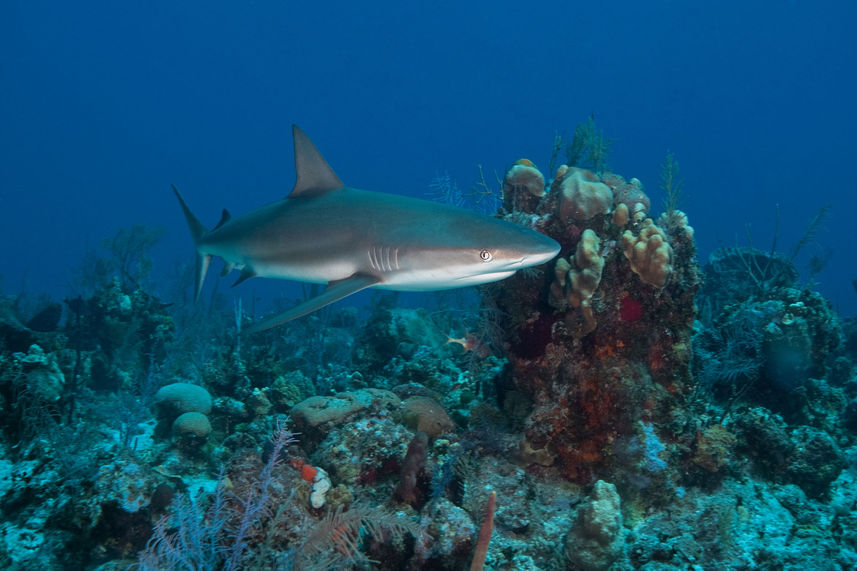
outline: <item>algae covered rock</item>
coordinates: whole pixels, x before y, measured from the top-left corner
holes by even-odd
[[[320,441],[329,432],[334,428],[356,418],[369,409],[388,410],[398,407],[401,401],[395,394],[389,391],[378,389],[361,389],[353,392],[345,392],[330,396],[316,396],[308,398],[294,406],[291,411],[291,416],[296,425],[303,435],[302,439],[304,443]]]
[[[623,549],[625,535],[619,495],[614,485],[600,480],[595,485],[589,500],[578,512],[577,522],[573,526],[566,539],[566,555],[578,568],[587,571],[594,571],[606,569],[618,558]]]
[[[402,423],[412,429],[423,432],[432,437],[436,437],[447,432],[454,431],[455,425],[441,404],[429,397],[415,396],[406,400],[403,404],[401,410],[397,413]]]
[[[17,365],[21,367],[21,371],[25,378],[26,387],[42,402],[50,403],[59,401],[63,394],[65,383],[65,377],[53,356],[46,354],[39,345],[32,344],[27,353],[14,353],[13,357]]]

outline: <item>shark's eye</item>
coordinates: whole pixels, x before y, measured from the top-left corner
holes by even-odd
[[[490,262],[493,258],[493,256],[490,251],[486,250],[482,250],[480,253],[480,257],[483,262]]]

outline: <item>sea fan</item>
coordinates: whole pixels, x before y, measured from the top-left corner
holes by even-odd
[[[407,532],[415,537],[419,534],[419,526],[402,514],[396,514],[364,505],[354,505],[346,512],[340,504],[337,509],[328,513],[315,527],[298,550],[295,565],[295,570],[314,570],[341,569],[344,565],[371,564],[378,562],[372,560],[361,551],[360,547],[364,534],[379,540],[385,540],[385,530],[392,541],[400,541]]]

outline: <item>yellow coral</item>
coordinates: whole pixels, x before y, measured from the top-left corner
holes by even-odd
[[[630,214],[628,206],[624,203],[618,204],[613,213],[612,219],[613,223],[617,226],[622,227],[626,226],[630,218]]]
[[[605,260],[600,253],[601,241],[592,229],[586,229],[582,234],[575,253],[568,261],[562,258],[558,259],[555,269],[556,280],[550,289],[555,303],[564,297],[572,307],[580,308],[584,319],[585,329],[582,334],[588,333],[595,329],[596,323],[590,300],[600,283]]]
[[[673,270],[672,263],[673,251],[663,230],[654,224],[649,217],[642,224],[639,234],[635,236],[629,229],[622,234],[622,242],[624,254],[630,262],[632,270],[640,277],[642,281],[657,288],[663,288]]]

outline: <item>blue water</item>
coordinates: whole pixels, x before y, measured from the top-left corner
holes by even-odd
[[[362,188],[423,196],[436,173],[447,172],[465,188],[477,180],[479,163],[490,174],[525,156],[546,170],[555,131],[570,133],[591,114],[614,143],[609,165],[620,174],[641,179],[657,205],[660,165],[668,149],[676,155],[686,185],[682,208],[690,214],[703,261],[716,246],[747,245],[750,225],[754,245],[767,250],[775,233],[776,205],[780,206],[779,248],[787,252],[820,207],[831,202],[835,207],[817,241],[798,260],[804,267],[810,254],[828,249],[834,254],[819,278],[819,288],[846,316],[857,313],[852,227],[856,207],[854,174],[857,86],[854,2],[479,2],[363,3],[330,1],[311,7],[294,2],[92,2],[82,3],[27,1],[0,6],[0,268],[2,293],[29,290],[67,296],[71,270],[88,247],[136,222],[169,230],[157,251],[154,284],[164,289],[175,261],[191,258],[189,236],[168,185],[179,186],[201,219],[213,225],[225,206],[235,214],[284,196],[294,183],[289,124],[297,123],[309,133],[344,182]]]

